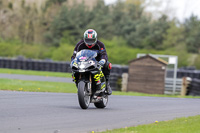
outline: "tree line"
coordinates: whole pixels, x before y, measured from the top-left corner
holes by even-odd
[[[46,0],[40,8],[33,4],[27,4],[25,0],[19,1],[17,6],[12,1],[2,0],[0,2],[0,11],[1,15],[0,20],[0,35],[2,48],[0,48],[2,52],[0,56],[13,56],[21,53],[31,58],[52,58],[56,60],[70,60],[69,56],[72,52],[75,45],[83,36],[84,31],[89,28],[94,28],[98,34],[98,39],[102,40],[111,52],[110,58],[114,63],[125,64],[130,60],[136,56],[137,52],[168,54],[174,54],[178,55],[180,59],[179,62],[180,66],[194,65],[199,68],[198,64],[200,64],[200,21],[198,17],[194,15],[192,15],[183,22],[179,22],[176,18],[170,19],[164,13],[160,18],[156,19],[152,18],[150,12],[145,11],[144,0],[128,0],[122,1],[118,0],[114,5],[105,5],[104,0],[96,0],[96,4],[90,9],[86,3],[79,4],[75,3],[70,7],[67,0]],[[2,50],[7,47],[11,50],[15,48],[14,52],[6,53]],[[35,52],[31,54],[31,50],[23,50],[24,46],[27,49],[35,49]],[[120,57],[118,52],[122,53]],[[37,56],[33,55],[37,52]],[[127,52],[131,54],[126,55]],[[10,46],[11,42],[13,46]],[[130,55],[132,57],[126,57]]]

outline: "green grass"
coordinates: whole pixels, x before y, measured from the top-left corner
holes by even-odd
[[[108,131],[102,132],[100,133],[200,133],[200,115],[191,117],[184,118],[179,118],[172,120],[168,121],[156,122],[152,124],[145,125],[141,125],[134,127],[125,127],[120,129],[116,129]]]
[[[64,77],[71,78],[71,73],[57,72],[53,72],[39,71],[26,70],[14,69],[8,69],[0,68],[0,73],[15,74],[31,75],[48,76],[61,77]]]
[[[5,90],[18,91],[22,91],[39,92],[48,92],[65,93],[76,93],[77,91],[77,89],[74,83],[72,83],[52,82],[34,81],[28,81],[12,79],[0,79],[0,90]]]
[[[46,92],[71,93],[76,93],[77,91],[77,89],[74,83],[51,82],[37,81],[29,81],[13,79],[2,79],[4,78],[0,79],[0,90],[6,90],[19,91],[23,91],[40,92]],[[183,98],[200,98],[200,97],[186,96],[182,97],[178,95],[166,95],[148,94],[132,92],[125,92],[113,91],[113,95],[117,95],[132,96],[143,96],[160,97],[166,97]]]
[[[35,91],[35,87],[36,89],[37,87],[41,89],[40,91],[45,92],[59,92],[68,93],[68,91],[60,89],[54,89],[52,88],[57,88],[58,85],[62,85],[62,84],[66,85],[66,84],[70,86],[73,84],[65,83],[46,82],[32,81],[13,80],[5,79],[1,79],[0,83],[1,83],[0,89],[9,90],[19,90],[19,88],[23,88],[23,91]],[[44,76],[64,77],[71,78],[71,73],[52,72],[36,71],[24,70],[12,69],[8,69],[0,68],[0,73],[15,74],[35,75]],[[113,95],[117,95],[136,96],[143,96],[162,97],[166,97],[185,98],[200,98],[200,97],[187,96],[183,97],[182,97],[178,95],[166,95],[148,94],[132,92],[123,92],[115,91],[114,90]],[[25,86],[27,88],[34,88],[32,89],[28,89],[24,90]],[[71,90],[69,93],[76,93],[76,91],[72,92]],[[45,85],[46,84],[52,84],[48,86],[46,86],[48,85],[44,86]],[[74,84],[73,86],[75,88],[76,88]],[[50,89],[49,91],[49,87],[53,89]],[[43,86],[43,88],[39,86]],[[57,84],[57,86],[54,85]],[[21,82],[23,83],[18,83]],[[37,91],[39,91],[38,89]]]
[[[117,95],[132,96],[143,96],[158,97],[165,97],[180,98],[200,98],[200,96],[187,96],[173,95],[168,95],[154,94],[147,94],[143,93],[131,92],[125,92],[115,91],[114,90],[113,95]]]

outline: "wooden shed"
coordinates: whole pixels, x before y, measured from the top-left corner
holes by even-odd
[[[165,82],[165,75],[167,63],[163,60],[159,59],[157,59],[149,55],[147,55],[140,58],[135,59],[129,62],[129,75],[128,82],[127,91],[131,91],[144,93],[153,94],[164,94]]]

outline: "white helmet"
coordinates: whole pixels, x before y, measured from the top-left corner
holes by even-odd
[[[88,48],[91,48],[96,44],[97,40],[97,32],[96,31],[92,29],[87,29],[89,30],[86,30],[84,34],[84,38],[83,38],[85,43]]]

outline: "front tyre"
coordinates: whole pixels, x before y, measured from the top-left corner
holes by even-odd
[[[105,108],[107,106],[108,100],[108,95],[107,95],[103,96],[103,97],[102,101],[95,103],[93,104],[97,107],[95,108]]]
[[[89,92],[87,92],[86,86],[85,82],[81,81],[78,83],[78,96],[79,104],[82,109],[87,109],[88,108],[90,103],[90,99]]]

